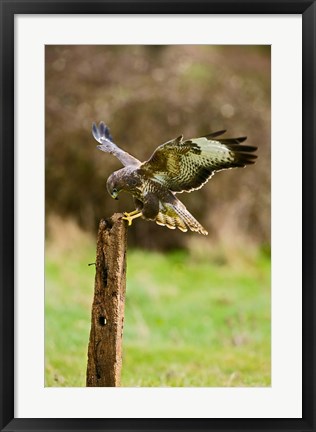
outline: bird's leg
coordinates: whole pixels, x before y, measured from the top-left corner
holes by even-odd
[[[125,211],[123,218],[121,219],[129,221],[128,222],[128,226],[130,226],[132,224],[132,220],[137,218],[141,216],[142,216],[142,212],[138,210],[136,210],[130,213],[126,213]]]

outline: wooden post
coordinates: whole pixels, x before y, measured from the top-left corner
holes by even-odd
[[[127,237],[127,227],[122,214],[114,214],[110,219],[100,221],[97,240],[95,285],[91,319],[91,327],[88,351],[88,359],[86,381],[87,387],[111,387],[120,385],[120,381],[122,361],[122,341],[124,317],[124,312],[126,281],[126,259]]]

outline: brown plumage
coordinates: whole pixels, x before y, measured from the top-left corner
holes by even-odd
[[[152,220],[171,229],[177,228],[183,231],[191,230],[206,235],[207,231],[202,226],[188,211],[181,201],[176,197],[174,193],[189,192],[202,187],[216,171],[243,166],[254,163],[257,157],[253,152],[258,148],[242,144],[247,137],[233,138],[217,138],[226,131],[215,132],[202,137],[189,139],[184,141],[182,136],[162,144],[157,148],[148,161],[141,162],[121,149],[114,143],[107,127],[102,121],[98,126],[93,123],[92,131],[94,138],[101,144],[96,147],[105,152],[113,153],[125,167],[111,174],[107,182],[107,188],[110,195],[117,199],[118,194],[123,190],[133,195],[136,207],[135,212],[125,213],[124,217],[131,225],[133,218],[142,217],[148,220]]]

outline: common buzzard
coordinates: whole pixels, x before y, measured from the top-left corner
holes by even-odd
[[[93,123],[92,132],[93,136],[101,144],[96,147],[105,152],[110,153],[117,157],[125,167],[111,174],[107,181],[107,190],[112,197],[117,199],[119,193],[123,191],[131,193],[134,199],[136,210],[130,213],[124,213],[124,218],[130,226],[134,218],[142,217],[147,220],[153,220],[158,224],[173,229],[177,228],[185,232],[189,229],[204,235],[208,234],[198,221],[190,214],[184,205],[175,195],[176,193],[187,192],[201,188],[211,177],[217,171],[230,168],[241,167],[254,163],[257,156],[253,152],[258,148],[240,144],[245,141],[247,137],[231,138],[217,138],[226,131],[219,131],[197,138],[185,140],[180,136],[161,145],[156,149],[148,161],[142,162],[121,149],[114,143],[108,128],[104,123],[100,121],[99,126]]]

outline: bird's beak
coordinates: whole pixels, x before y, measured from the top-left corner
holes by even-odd
[[[111,193],[112,198],[116,200],[118,200],[118,194],[117,193],[113,193],[112,195]]]

